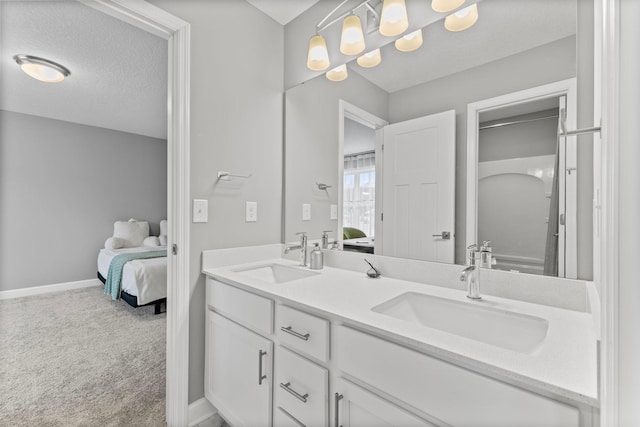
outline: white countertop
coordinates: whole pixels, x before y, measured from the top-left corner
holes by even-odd
[[[485,295],[481,301],[469,301],[464,291],[386,277],[371,279],[361,273],[325,266],[317,275],[274,285],[233,271],[240,268],[275,263],[300,268],[295,261],[278,258],[237,265],[203,269],[203,273],[216,279],[325,317],[334,321],[338,320],[462,366],[493,377],[540,392],[597,407],[597,338],[593,314]],[[422,293],[472,304],[479,304],[544,318],[549,322],[548,333],[542,344],[531,354],[520,353],[444,332],[372,311],[373,307],[406,292]]]

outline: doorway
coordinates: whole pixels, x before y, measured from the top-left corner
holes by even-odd
[[[562,129],[575,123],[575,78],[565,81],[471,104],[468,110],[467,246],[491,240],[497,269],[535,274],[572,278],[577,278],[577,179],[575,138],[562,136]]]

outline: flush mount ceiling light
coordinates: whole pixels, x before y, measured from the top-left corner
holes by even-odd
[[[404,52],[408,52],[413,51],[419,48],[423,44],[423,40],[422,29],[419,29],[402,37],[395,41],[395,47],[400,51]]]
[[[317,71],[323,71],[329,67],[330,63],[325,39],[321,35],[317,34],[310,39],[308,53],[307,66],[310,70]]]
[[[459,7],[464,4],[465,0],[433,0],[431,5],[433,10],[437,12],[449,12]]]
[[[445,19],[444,25],[447,30],[455,32],[465,30],[469,28],[475,24],[478,19],[478,15],[477,4],[474,4],[447,16]]]
[[[379,48],[378,48],[361,56],[357,58],[357,63],[362,67],[367,68],[371,68],[376,66],[381,63],[381,53]]]
[[[397,36],[404,32],[409,26],[405,0],[384,0],[381,15],[379,30],[380,34],[387,36]]]
[[[42,58],[29,55],[20,54],[13,57],[16,62],[26,74],[33,78],[43,82],[52,83],[61,82],[72,73],[67,68],[55,62]]]
[[[337,82],[345,80],[348,76],[348,72],[347,69],[346,64],[343,64],[331,70],[326,73],[326,78],[330,80],[331,81]]]
[[[346,55],[355,55],[361,53],[365,48],[365,41],[360,18],[356,15],[349,15],[344,19],[343,23],[340,47],[340,52]]]

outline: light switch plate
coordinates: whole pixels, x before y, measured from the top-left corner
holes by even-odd
[[[194,223],[204,223],[208,222],[208,200],[194,199],[193,202],[193,210],[192,214]]]
[[[257,222],[257,202],[253,202],[247,201],[246,204],[245,214],[245,218],[246,222]]]
[[[337,220],[338,214],[338,206],[335,204],[331,204],[330,207],[330,220]]]
[[[311,205],[309,204],[303,204],[302,207],[302,220],[305,221],[310,221],[311,219]]]

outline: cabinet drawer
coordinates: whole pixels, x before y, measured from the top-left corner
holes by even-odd
[[[273,427],[306,427],[281,408],[277,408],[274,413],[274,418]]]
[[[295,309],[279,305],[276,309],[276,333],[281,343],[289,347],[299,351],[326,363],[329,358],[329,322],[325,320]]]
[[[314,427],[327,425],[328,403],[328,371],[304,358],[282,347],[278,347],[276,357],[276,380],[274,385],[276,389],[276,404],[304,425]]]
[[[334,357],[339,369],[428,414],[456,427],[506,426],[533,427],[553,426],[576,427],[580,425],[579,409],[467,370],[407,348],[343,326],[337,326],[335,330]]]
[[[264,334],[271,334],[273,330],[273,301],[268,299],[226,284],[217,281],[207,277],[206,281],[207,285],[207,304],[212,307],[218,312],[233,320]]]

